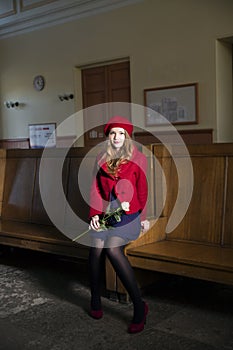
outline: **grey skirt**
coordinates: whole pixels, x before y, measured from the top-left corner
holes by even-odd
[[[124,245],[132,241],[137,239],[141,231],[141,227],[140,214],[139,212],[131,214],[122,214],[120,222],[115,222],[111,225],[112,227],[107,230],[103,231],[99,231],[90,230],[89,235],[93,242],[92,246],[96,246],[95,241],[103,241],[104,247],[108,247],[114,245]],[[113,238],[119,238],[118,240]],[[114,243],[118,241],[120,243]]]

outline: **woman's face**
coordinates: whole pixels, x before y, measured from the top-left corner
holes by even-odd
[[[115,127],[111,129],[109,133],[109,139],[111,144],[113,148],[118,149],[119,149],[123,146],[125,139],[125,130],[123,128]]]

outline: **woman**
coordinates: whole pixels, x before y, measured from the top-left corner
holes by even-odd
[[[133,319],[127,330],[131,333],[136,333],[143,330],[148,310],[147,304],[142,300],[132,267],[124,253],[124,247],[128,242],[136,239],[140,235],[141,228],[145,229],[149,227],[146,218],[147,184],[146,175],[147,161],[145,156],[134,146],[131,138],[133,126],[127,119],[117,116],[110,119],[108,123],[105,125],[104,132],[107,137],[107,144],[106,151],[97,157],[97,163],[96,174],[91,188],[90,205],[90,226],[92,230],[93,245],[90,249],[89,259],[91,294],[91,316],[96,319],[100,319],[103,315],[101,304],[100,289],[101,261],[104,254],[108,257],[112,265],[127,291],[134,305],[134,314]],[[106,231],[100,231],[100,227],[101,219],[109,207],[113,210],[120,207],[124,202],[124,210],[121,215],[120,220],[110,219],[110,223],[113,228]]]

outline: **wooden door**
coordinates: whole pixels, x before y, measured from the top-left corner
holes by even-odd
[[[129,62],[120,62],[120,63],[84,69],[82,71],[83,109],[99,104],[102,104],[110,102],[131,102],[130,87],[130,67]],[[87,117],[84,112],[84,126],[87,131],[84,138],[86,146],[93,146],[104,140],[103,126],[109,118],[109,111],[107,111],[103,108],[100,125],[93,128],[91,127],[92,121],[89,112]]]

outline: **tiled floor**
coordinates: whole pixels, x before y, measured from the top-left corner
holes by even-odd
[[[147,300],[150,310],[145,328],[142,333],[131,335],[126,332],[132,316],[132,305],[120,303],[103,298],[104,316],[101,320],[94,320],[88,315],[90,294],[88,284],[86,263],[79,265],[72,262],[60,260],[56,257],[30,252],[16,251],[0,254],[0,350],[75,350],[90,349],[97,350],[114,349],[145,350],[227,350],[233,349],[233,287],[195,280],[171,276],[164,276],[157,282],[143,291],[143,297]]]

